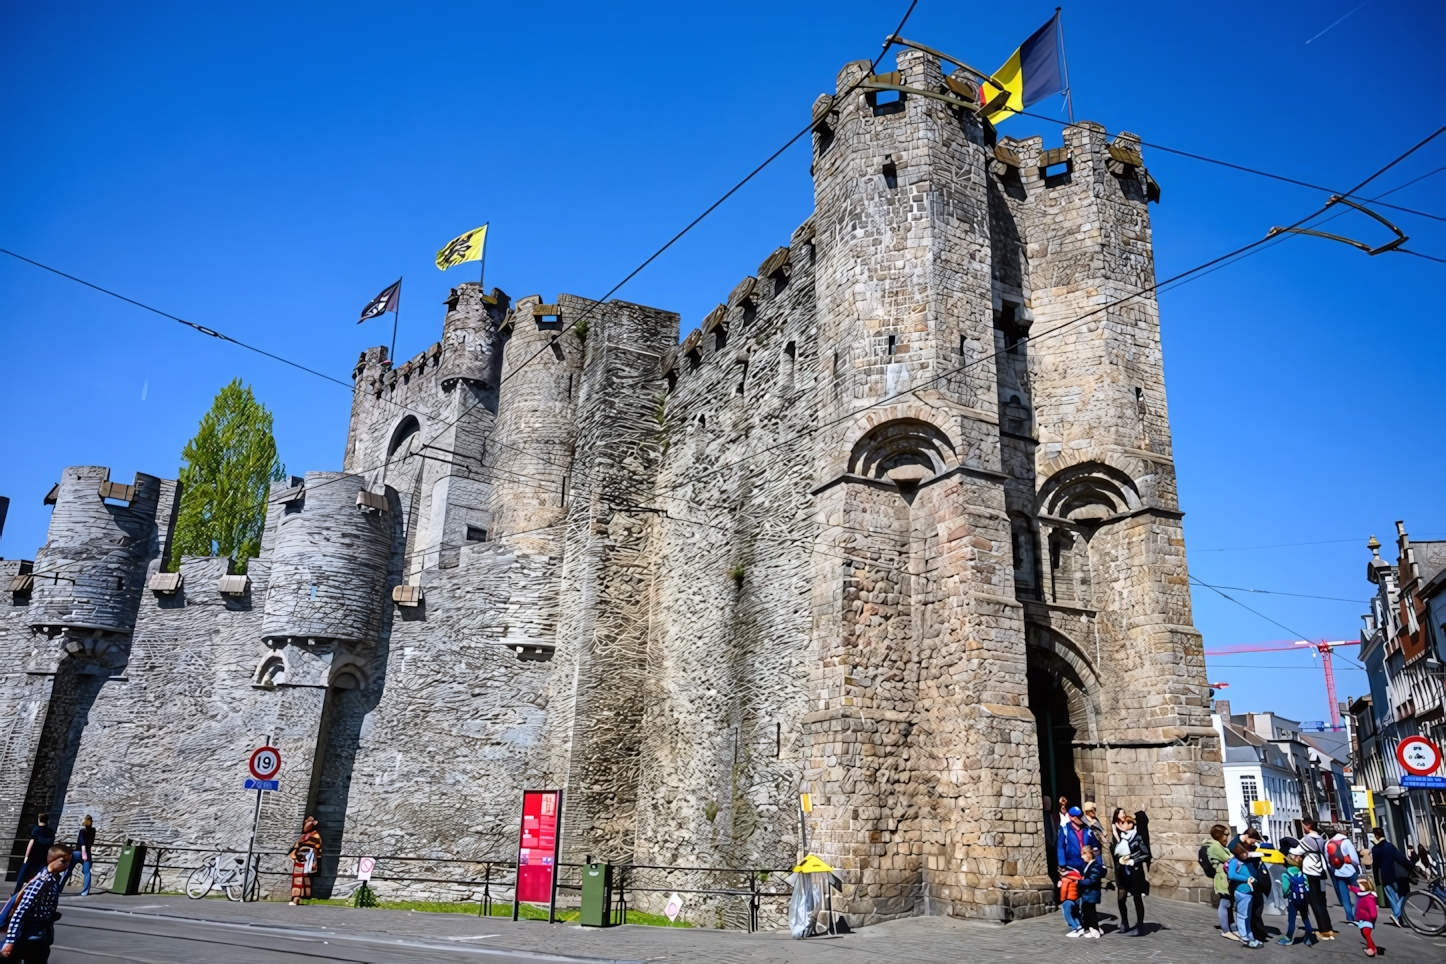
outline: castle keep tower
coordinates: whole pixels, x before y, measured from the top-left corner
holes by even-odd
[[[560,859],[736,869],[793,865],[802,848],[797,794],[811,794],[807,847],[840,870],[853,924],[918,913],[1009,919],[1047,910],[1044,796],[1149,812],[1155,894],[1200,896],[1194,848],[1225,807],[1200,639],[1193,626],[1165,394],[1148,204],[1159,197],[1135,137],[1086,122],[1066,128],[1061,144],[1001,136],[955,96],[967,83],[923,51],[898,56],[895,99],[867,85],[867,62],[848,64],[814,107],[814,213],[699,320],[654,308],[560,294],[509,297],[465,282],[448,295],[440,340],[403,362],[374,347],[361,354],[342,469],[275,485],[260,555],[239,578],[224,559],[190,558],[155,582],[174,514],[175,484],[139,475],[134,487],[110,485],[105,469],[67,469],[41,558],[10,565],[13,605],[0,610],[0,710],[15,719],[0,786],[28,809],[95,813],[103,835],[212,847],[244,846],[252,814],[229,769],[262,737],[281,745],[289,769],[262,822],[263,845],[285,849],[303,812],[316,812],[335,850],[494,860],[512,855],[521,789],[555,785],[567,791]],[[432,880],[394,887],[398,896],[465,896]],[[745,901],[718,898],[718,920],[742,924]],[[323,861],[322,894],[337,870],[333,851]]]

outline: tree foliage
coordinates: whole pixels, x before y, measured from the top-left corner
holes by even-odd
[[[181,496],[171,565],[178,567],[182,556],[234,556],[238,572],[246,572],[247,561],[259,553],[270,483],[284,477],[285,470],[277,455],[272,415],[237,378],[219,391],[194,436],[183,448],[184,464],[180,470]]]

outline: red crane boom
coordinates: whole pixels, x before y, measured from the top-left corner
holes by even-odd
[[[1219,656],[1249,653],[1298,651],[1301,646],[1308,647],[1322,659],[1331,725],[1337,729],[1341,724],[1332,663],[1332,651],[1334,647],[1360,645],[1359,640],[1318,641],[1296,640],[1281,640],[1261,643],[1236,645],[1205,650],[1205,656]]]

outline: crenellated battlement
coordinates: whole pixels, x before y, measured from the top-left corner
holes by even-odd
[[[392,360],[381,346],[360,353],[342,471],[308,473],[272,488],[260,556],[237,578],[223,559],[189,559],[156,580],[174,513],[175,484],[144,476],[122,485],[101,468],[70,468],[55,491],[51,538],[32,566],[0,564],[32,593],[0,614],[10,719],[54,718],[17,743],[34,763],[25,805],[98,813],[103,835],[218,845],[249,833],[252,816],[225,767],[267,736],[284,748],[290,773],[262,822],[268,848],[289,846],[301,814],[317,813],[328,845],[353,852],[497,853],[515,844],[517,792],[544,784],[567,789],[560,858],[764,867],[797,857],[799,784],[812,795],[808,844],[849,880],[839,904],[854,925],[923,911],[1014,920],[1049,908],[1042,795],[1111,800],[1154,816],[1156,892],[1187,896],[1197,841],[1225,806],[1190,601],[1165,395],[1148,202],[1159,198],[1137,136],[1084,121],[1044,139],[1017,117],[1000,133],[979,115],[974,76],[910,48],[883,74],[851,62],[813,105],[813,213],[730,290],[713,292],[684,334],[674,312],[562,293],[511,298],[469,281],[448,293],[435,342],[411,358]],[[59,666],[33,667],[34,632],[65,639]],[[156,789],[156,771],[188,790],[185,809]]]

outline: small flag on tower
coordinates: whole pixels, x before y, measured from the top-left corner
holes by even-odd
[[[399,304],[401,278],[398,281],[381,292],[363,308],[358,323],[359,324],[376,317],[387,312],[397,312]]]
[[[484,225],[458,236],[437,252],[435,263],[441,271],[471,261],[481,261],[484,252],[488,226]]]
[[[1047,97],[1066,90],[1061,54],[1060,15],[1058,10],[1052,18],[1026,40],[994,74],[1008,92],[1008,99],[986,117],[994,125]],[[981,85],[979,95],[981,105],[990,103],[1002,91],[994,84],[987,81]]]

